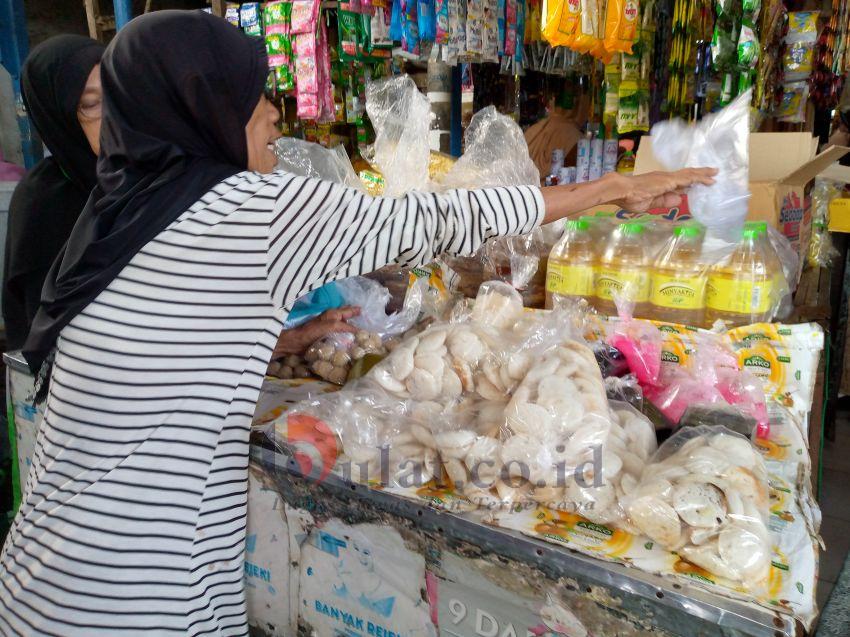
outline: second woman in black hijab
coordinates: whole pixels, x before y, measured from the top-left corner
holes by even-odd
[[[2,298],[8,350],[22,348],[39,304],[42,287],[50,267],[66,241],[96,182],[96,165],[100,124],[101,98],[99,63],[105,47],[92,39],[74,35],[62,35],[50,39],[33,49],[25,64],[22,74],[23,99],[32,122],[51,154],[32,169],[17,186],[10,204]]]

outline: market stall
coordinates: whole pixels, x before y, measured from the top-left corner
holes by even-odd
[[[271,361],[253,422],[245,574],[251,623],[260,635],[520,635],[807,635],[815,623],[820,514],[816,500],[825,334],[808,301],[793,307],[805,264],[827,221],[812,222],[809,202],[813,179],[848,149],[819,149],[809,132],[749,134],[754,122],[772,129],[804,124],[814,105],[833,106],[846,65],[846,1],[834,2],[830,39],[818,40],[818,17],[812,12],[786,12],[782,3],[624,2],[477,2],[296,2],[214,4],[232,23],[265,40],[271,64],[267,89],[282,111],[285,137],[277,143],[279,168],[389,197],[488,186],[582,183],[611,173],[719,165],[716,188],[695,188],[681,206],[638,216],[622,210],[588,210],[562,227],[538,229],[526,237],[491,241],[472,259],[442,257],[420,268],[392,267],[315,292],[290,312],[288,328],[336,303],[361,306],[357,334],[327,336],[302,354]],[[30,396],[32,381],[20,356],[6,354],[8,412],[24,482],[41,415]],[[486,76],[485,63],[497,68],[500,81],[479,87],[509,107],[482,109],[468,121],[460,158],[437,152],[459,148],[461,76]],[[561,113],[523,132],[522,92],[539,87],[542,103],[558,93]],[[561,99],[566,75],[580,94],[571,104]],[[672,115],[701,123],[663,122]]]

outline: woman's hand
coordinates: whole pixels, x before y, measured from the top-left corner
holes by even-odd
[[[669,208],[681,204],[681,195],[690,187],[696,184],[710,185],[714,183],[713,176],[718,172],[714,169],[687,169],[671,172],[653,172],[635,176],[626,176],[611,172],[603,178],[611,181],[615,189],[623,193],[612,202],[626,210],[634,212],[643,212],[655,208]]]
[[[694,184],[710,185],[714,183],[713,177],[718,171],[710,168],[695,168],[669,172],[656,172],[635,176],[627,176],[616,173],[610,173],[593,182],[552,187],[541,189],[546,211],[544,223],[550,223],[581,212],[598,205],[613,204],[630,211],[641,212],[658,207],[671,207],[681,203],[681,195]]]
[[[297,327],[285,330],[281,333],[271,359],[276,360],[288,355],[302,355],[308,347],[318,340],[332,333],[347,332],[354,333],[359,330],[346,322],[360,314],[360,308],[350,306],[326,311],[317,317]]]

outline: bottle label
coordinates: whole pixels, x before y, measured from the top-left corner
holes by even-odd
[[[706,306],[715,310],[745,315],[765,313],[771,308],[773,281],[756,281],[710,277],[706,287]]]
[[[546,288],[549,293],[561,295],[591,297],[594,293],[594,267],[589,265],[576,265],[549,263],[547,267]]]
[[[701,277],[681,277],[655,273],[652,278],[652,288],[650,302],[655,306],[674,309],[696,310],[704,307],[705,295],[705,279]]]
[[[601,299],[614,301],[621,296],[625,299],[637,303],[643,303],[649,301],[650,281],[647,271],[624,271],[613,268],[600,267],[597,273],[595,287],[596,296]]]

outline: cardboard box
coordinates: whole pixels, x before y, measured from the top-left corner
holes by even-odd
[[[803,259],[807,251],[811,232],[811,187],[815,176],[825,170],[850,151],[847,147],[830,147],[817,155],[817,140],[808,133],[751,133],[749,141],[749,173],[751,195],[748,219],[769,222],[787,237]],[[641,140],[635,163],[635,175],[665,169],[654,155],[651,137],[645,136]]]

